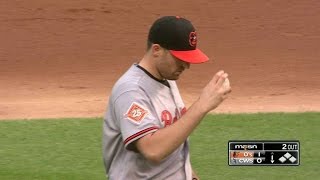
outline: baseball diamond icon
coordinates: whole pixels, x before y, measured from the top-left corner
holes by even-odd
[[[289,153],[287,151],[287,153],[283,155],[283,156],[279,158],[279,161],[282,163],[286,162],[288,160],[292,163],[294,163],[297,159]]]

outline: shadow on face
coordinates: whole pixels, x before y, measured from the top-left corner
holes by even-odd
[[[173,80],[177,80],[184,70],[189,69],[190,67],[190,63],[183,61],[175,57],[171,54],[169,50],[163,48],[163,51],[161,59],[160,57],[159,60],[158,67],[159,73],[163,78],[164,79]]]

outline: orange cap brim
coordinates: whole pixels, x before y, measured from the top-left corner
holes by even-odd
[[[183,61],[193,64],[198,64],[203,63],[208,61],[209,59],[201,50],[197,49],[194,50],[182,51],[180,51],[170,50],[170,53],[177,58]]]

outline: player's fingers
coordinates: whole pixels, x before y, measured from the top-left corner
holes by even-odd
[[[224,95],[227,95],[231,93],[232,92],[232,88],[230,86],[225,90]]]
[[[227,99],[229,95],[230,91],[231,93],[231,88],[229,88],[229,90],[222,95],[223,100]]]
[[[223,84],[225,80],[228,76],[228,74],[227,73],[223,73],[219,78],[216,84],[218,87],[221,87]]]
[[[221,70],[219,71],[213,76],[212,81],[214,84],[217,82],[220,77],[224,72],[225,71]]]

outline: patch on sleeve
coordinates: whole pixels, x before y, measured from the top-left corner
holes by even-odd
[[[136,123],[140,123],[145,117],[148,113],[148,110],[142,106],[137,104],[138,103],[132,103],[132,104],[128,110],[126,114],[127,118],[131,120]]]

